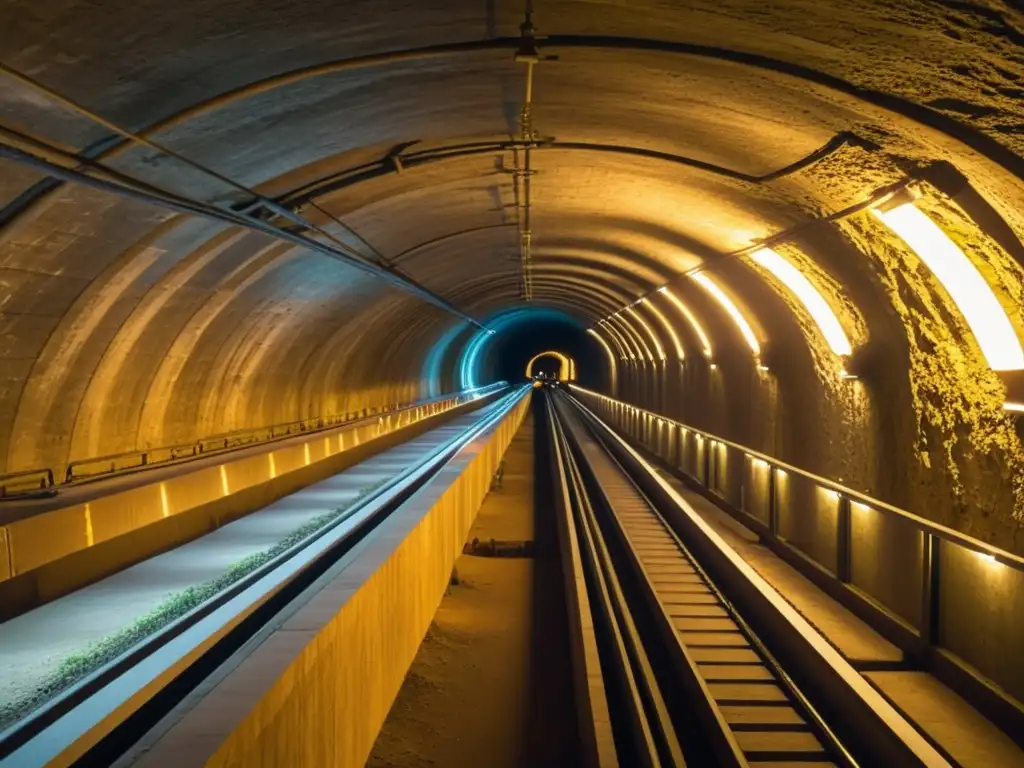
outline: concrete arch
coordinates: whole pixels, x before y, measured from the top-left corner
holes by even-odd
[[[576,363],[572,357],[555,350],[549,350],[544,352],[539,353],[530,359],[525,368],[525,375],[528,379],[533,376],[532,371],[536,362],[543,357],[552,357],[558,359],[561,367],[559,379],[571,382],[577,379]]]

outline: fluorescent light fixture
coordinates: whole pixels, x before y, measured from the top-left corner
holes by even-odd
[[[820,293],[804,275],[788,261],[775,251],[768,248],[762,248],[752,253],[751,258],[767,270],[793,293],[812,317],[834,354],[844,356],[851,354],[852,350],[850,343],[836,315]]]
[[[627,340],[631,342],[635,351],[635,355],[634,359],[639,359],[641,362],[646,359],[654,363],[654,354],[638,330],[630,324],[623,311],[614,314],[609,317],[609,325],[613,325],[612,321],[617,321],[620,327],[620,331]]]
[[[657,353],[658,359],[662,361],[666,359],[664,349],[652,327],[640,314],[634,307],[636,303],[627,307],[627,311],[637,320],[647,333],[651,340]]]
[[[703,348],[703,353],[707,359],[711,359],[712,355],[712,348],[708,336],[699,322],[688,306],[681,301],[667,286],[658,289],[670,300],[689,323],[700,340]]]
[[[760,355],[760,345],[750,325],[734,303],[710,277],[701,272],[691,276],[699,284],[723,307],[733,320],[753,353],[755,357]]]
[[[875,215],[901,238],[922,260],[948,292],[973,333],[989,366],[996,371],[1024,369],[1024,352],[1012,324],[992,290],[979,271],[963,252],[939,227],[936,223],[912,203],[903,203],[888,210],[874,209]]]
[[[610,318],[603,320],[604,326],[622,349],[625,357],[634,361],[637,359],[636,352],[639,348],[634,346],[630,339],[617,326],[610,322]]]
[[[677,358],[681,361],[685,358],[684,348],[678,335],[671,323],[665,315],[649,298],[644,298],[643,302],[648,309],[657,317],[659,321],[672,341]]]
[[[613,391],[617,378],[617,370],[615,356],[608,342],[593,328],[590,328],[586,331],[593,336],[601,345],[605,351],[608,357],[610,367]]]
[[[1024,413],[1024,403],[1010,402],[1005,402],[1003,406],[1004,410],[1012,412]]]

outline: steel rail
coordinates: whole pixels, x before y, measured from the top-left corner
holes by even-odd
[[[623,492],[619,490],[614,493],[605,488],[599,473],[593,466],[587,466],[592,496],[599,498],[606,513],[604,518],[610,526],[638,581],[646,587],[645,598],[652,611],[661,617],[662,635],[671,646],[677,644],[689,688],[696,700],[705,699],[706,709],[701,712],[708,731],[721,731],[712,737],[713,749],[720,764],[746,765],[746,758],[732,726],[715,703],[713,694],[701,671],[701,665],[679,638],[671,613],[662,602],[652,578],[657,578],[646,571],[640,551],[644,544],[632,541],[627,525],[616,512],[622,503]],[[754,650],[762,666],[769,671],[780,688],[786,691],[790,706],[804,717],[820,741],[827,746],[831,758],[846,768],[857,768],[858,764],[822,717],[742,616],[740,612],[722,592],[656,507],[631,480],[627,471],[608,453],[610,464],[626,481],[627,495],[634,494],[645,503],[651,513],[650,519],[657,522],[673,541],[682,557],[678,560],[691,568]],[[580,425],[586,423],[586,435],[571,429],[576,438],[576,453],[582,456],[582,445],[588,439],[606,445],[596,426],[584,417]],[[715,622],[719,620],[698,618],[706,613],[692,608],[699,621]],[[561,402],[558,407],[565,413],[572,406]],[[653,560],[659,563],[665,559],[659,553]],[[633,532],[651,530],[646,526]]]
[[[1024,558],[924,518],[835,481],[800,468],[772,456],[698,428],[650,411],[622,402],[574,384],[571,386],[587,395],[606,399],[656,420],[699,435],[706,439],[729,447],[791,474],[796,475],[857,502],[907,521],[913,526],[925,532],[992,559],[1024,573]]]
[[[720,537],[629,443],[581,402],[565,395],[604,447],[658,513],[671,522],[672,535],[683,541],[701,568],[706,571],[779,660],[787,677],[795,681],[808,699],[858,761],[883,759],[883,763],[948,768],[951,759],[880,694],[808,621]]]

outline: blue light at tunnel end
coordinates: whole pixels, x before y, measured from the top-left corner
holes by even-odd
[[[483,330],[477,330],[466,345],[461,355],[458,367],[460,388],[468,389],[480,386],[480,368],[483,355],[488,343],[498,338],[502,333],[525,323],[541,321],[553,321],[565,323],[582,328],[581,323],[566,312],[554,309],[539,307],[529,307],[507,310],[495,314],[482,323],[494,333]]]

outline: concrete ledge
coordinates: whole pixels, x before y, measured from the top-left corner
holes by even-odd
[[[391,423],[381,419],[311,436],[309,440],[199,470],[84,503],[26,518],[0,528],[0,544],[6,546],[11,567],[0,569],[0,621],[5,621],[129,566],[194,539],[247,514],[492,401],[496,393],[431,416],[425,408],[423,418],[409,422],[394,417]]]
[[[548,417],[545,421],[549,453],[547,460],[551,467],[554,504],[571,645],[570,649],[575,699],[583,765],[587,768],[612,768],[618,765],[617,754],[588,591],[575,526],[561,451],[554,441],[548,399],[545,412]]]
[[[363,766],[444,593],[456,559],[502,457],[530,405],[525,397],[495,428],[463,449],[439,474],[346,556],[338,574],[217,683],[145,753],[137,766],[245,766],[249,768],[288,766]]]

